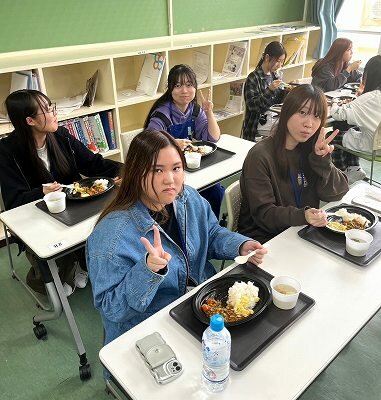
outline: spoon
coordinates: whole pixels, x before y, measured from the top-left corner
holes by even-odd
[[[74,188],[74,184],[70,184],[68,185],[64,184],[60,184],[61,187],[64,187],[72,189]],[[49,183],[43,183],[42,186],[47,187],[51,186],[53,184]]]
[[[234,258],[234,261],[238,264],[245,264],[251,256],[255,255],[257,250],[253,250],[255,251],[252,251],[246,255],[244,256],[238,256]]]

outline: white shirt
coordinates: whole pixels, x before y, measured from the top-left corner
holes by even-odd
[[[373,147],[373,139],[376,129],[381,121],[381,90],[375,90],[363,94],[351,102],[340,106],[336,103],[333,103],[331,109],[331,116],[336,120],[345,120],[351,125],[355,125],[359,127],[361,132],[351,129],[343,136],[343,145],[354,150],[366,152],[371,152]]]
[[[36,148],[38,156],[42,161],[47,170],[50,171],[50,162],[48,156],[46,142],[42,148]]]

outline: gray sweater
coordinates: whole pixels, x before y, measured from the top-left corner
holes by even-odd
[[[335,75],[335,68],[334,64],[329,63],[322,66],[317,72],[312,74],[312,85],[320,87],[324,92],[336,90],[343,87],[346,83],[355,82],[359,82],[362,75],[359,71],[353,71],[350,73],[343,69],[338,75]]]
[[[349,189],[345,175],[332,164],[330,156],[323,157],[315,155],[314,151],[303,156],[298,146],[293,150],[287,150],[287,156],[290,173],[294,178],[297,192],[300,197],[300,203],[297,207],[293,186],[289,175],[285,177],[281,176],[276,158],[273,138],[269,137],[258,143],[250,150],[244,162],[240,183],[242,198],[238,228],[239,233],[255,239],[263,243],[280,233],[291,226],[297,226],[306,224],[304,213],[306,207],[318,208],[320,199],[327,202],[340,200]],[[300,181],[300,173],[302,169],[307,183],[305,187]]]

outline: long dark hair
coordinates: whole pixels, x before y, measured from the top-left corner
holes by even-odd
[[[364,93],[378,89],[381,89],[381,55],[376,55],[368,60],[365,66],[363,79],[365,83],[365,86],[363,92]]]
[[[185,166],[185,162],[183,153],[172,136],[163,131],[159,131],[146,129],[134,137],[131,143],[126,157],[124,166],[121,174],[122,182],[115,197],[108,206],[104,209],[99,218],[98,222],[108,214],[117,210],[125,210],[129,208],[138,201],[142,199],[145,194],[144,183],[148,175],[156,165],[159,153],[163,149],[169,146],[175,148],[181,158],[183,169]]]
[[[268,43],[265,48],[260,60],[259,61],[256,67],[256,69],[262,66],[263,63],[266,55],[268,55],[271,61],[276,62],[276,60],[283,55],[285,55],[285,61],[287,58],[287,52],[284,46],[281,42],[275,41]]]
[[[343,62],[343,56],[346,51],[352,46],[352,40],[345,38],[337,38],[332,44],[330,48],[325,57],[318,60],[315,64],[312,69],[312,77],[314,77],[324,65],[329,64],[334,64],[335,68],[335,76],[341,73],[342,70],[347,68],[349,62]]]
[[[15,134],[21,151],[26,151],[27,155],[30,159],[32,167],[41,181],[45,181],[46,179],[50,179],[50,174],[45,167],[42,161],[37,154],[36,145],[33,136],[31,126],[26,121],[27,117],[35,118],[40,111],[43,114],[46,122],[46,105],[50,106],[51,102],[49,98],[41,92],[36,90],[19,90],[9,94],[5,101],[5,105],[9,118],[15,129]],[[58,173],[62,176],[70,174],[70,164],[62,152],[53,133],[46,134],[46,145],[50,160],[53,162]]]
[[[307,84],[303,84],[292,90],[286,97],[283,104],[278,124],[274,127],[273,136],[275,151],[280,173],[283,177],[287,176],[288,166],[286,154],[286,142],[288,131],[287,124],[289,119],[306,105],[309,100],[310,102],[308,113],[320,116],[321,121],[319,127],[313,136],[304,143],[299,143],[297,147],[301,148],[302,153],[307,155],[311,152],[320,132],[320,129],[324,126],[327,115],[327,102],[324,93],[320,88]]]
[[[155,110],[168,101],[173,101],[172,94],[173,90],[177,83],[184,84],[189,81],[192,84],[196,91],[195,98],[190,102],[195,103],[197,102],[197,82],[196,75],[190,66],[185,64],[179,64],[172,67],[168,75],[167,89],[163,95],[158,99],[155,102],[151,108],[146,118],[144,125],[144,130],[148,127],[152,114]]]

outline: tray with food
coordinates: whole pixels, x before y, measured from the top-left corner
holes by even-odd
[[[338,218],[331,215],[343,208],[346,212],[341,211],[339,214],[350,213],[352,219],[358,219],[352,214],[359,214],[368,221],[364,221],[362,218],[353,224],[349,219],[348,225],[344,224],[346,230],[354,228],[367,230],[373,235],[373,240],[365,256],[353,256],[346,251],[346,245],[345,232],[337,228],[336,224],[331,228],[327,227],[317,228],[309,225],[299,231],[298,234],[301,238],[312,243],[321,248],[330,252],[355,264],[364,267],[368,265],[380,255],[381,251],[381,224],[378,223],[378,217],[372,212],[364,208],[344,203],[326,210],[329,214],[328,221],[331,218]],[[340,219],[336,222],[342,223],[344,221],[343,217],[338,217]]]
[[[114,187],[114,182],[111,178],[99,177],[93,178],[86,178],[76,182],[74,182],[73,187],[69,187],[64,189],[66,193],[67,199],[72,200],[84,200],[93,198],[103,194],[110,190]]]
[[[215,143],[207,141],[195,141],[190,144],[184,148],[184,153],[196,152],[201,154],[202,157],[207,156],[211,154],[217,150],[217,146]]]
[[[300,293],[295,309],[287,310],[281,310],[274,305],[271,300],[271,294],[268,290],[273,275],[251,264],[237,265],[221,277],[216,279],[216,283],[210,282],[203,286],[195,295],[188,298],[170,310],[171,317],[200,342],[207,323],[201,321],[198,317],[195,310],[202,307],[202,293],[219,293],[219,288],[225,288],[221,291],[225,293],[237,282],[251,283],[258,288],[258,296],[260,300],[256,302],[253,308],[253,318],[244,317],[244,323],[232,325],[226,324],[232,339],[230,364],[232,369],[239,371],[243,369],[296,321],[314,305],[315,301],[304,293]],[[237,304],[242,303],[241,288],[237,289],[237,293],[233,297],[241,297]],[[213,292],[214,285],[218,292]],[[256,297],[254,293],[248,297]],[[242,302],[246,303],[246,299]]]

